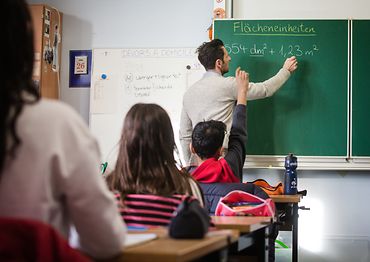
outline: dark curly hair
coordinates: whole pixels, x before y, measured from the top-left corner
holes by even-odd
[[[224,139],[226,130],[226,125],[220,121],[211,120],[209,121],[199,122],[194,128],[192,134],[192,145],[196,154],[202,159],[204,160],[209,158],[214,157],[217,152],[217,150],[221,148],[223,144]]]
[[[22,143],[17,133],[16,126],[18,117],[22,111],[24,104],[36,102],[40,97],[37,90],[33,84],[32,77],[34,54],[32,20],[27,4],[24,0],[0,0],[0,7],[1,12],[0,21],[2,25],[2,34],[3,50],[0,54],[0,77],[1,81],[0,94],[0,172],[3,170],[6,159],[15,157],[17,147]]]
[[[215,64],[218,58],[224,61],[224,52],[222,48],[225,44],[219,39],[213,39],[213,40],[209,42],[205,42],[200,46],[197,48],[198,58],[200,62],[204,67],[206,70],[213,69],[215,68]]]

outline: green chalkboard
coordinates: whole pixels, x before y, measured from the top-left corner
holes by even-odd
[[[370,20],[353,20],[352,43],[353,64],[352,73],[352,156],[370,156],[370,101],[369,103],[370,95],[370,84],[369,80],[370,74]]]
[[[348,20],[215,20],[214,25],[214,37],[222,40],[232,59],[228,75],[234,75],[237,65],[250,73],[250,82],[261,82],[276,74],[283,64],[286,58],[294,55],[298,58],[299,67],[284,86],[276,93],[272,97],[248,102],[248,132],[247,155],[273,156],[286,155],[291,152],[299,156],[347,156],[347,121],[348,93]]]

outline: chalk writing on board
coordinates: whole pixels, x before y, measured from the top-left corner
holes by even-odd
[[[279,24],[269,25],[257,23],[251,23],[242,21],[238,21],[233,23],[233,31],[235,35],[253,35],[276,36],[316,36],[316,31],[315,27],[311,26],[307,26],[303,23],[291,24]]]
[[[247,45],[239,43],[232,43],[230,44],[225,44],[225,47],[229,54],[236,55],[240,53],[252,56],[262,57],[267,56],[280,56],[287,57],[294,56],[298,57],[307,56],[313,56],[319,52],[319,48],[317,44],[315,44],[304,46],[297,44],[289,44],[277,46],[271,46],[267,43],[259,44],[255,44]]]

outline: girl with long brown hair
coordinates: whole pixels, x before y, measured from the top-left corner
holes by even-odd
[[[182,201],[184,195],[192,195],[203,203],[201,192],[195,181],[191,177],[188,173],[179,170],[176,164],[174,154],[174,150],[176,146],[172,127],[170,119],[167,113],[163,108],[156,104],[146,104],[140,103],[134,105],[126,115],[120,141],[120,146],[116,166],[112,173],[107,178],[108,184],[111,189],[118,191],[120,196],[123,200],[124,206],[121,210],[123,217],[128,225],[135,225],[139,224],[150,225],[167,225],[172,217],[172,213]],[[148,211],[152,214],[150,218]]]

